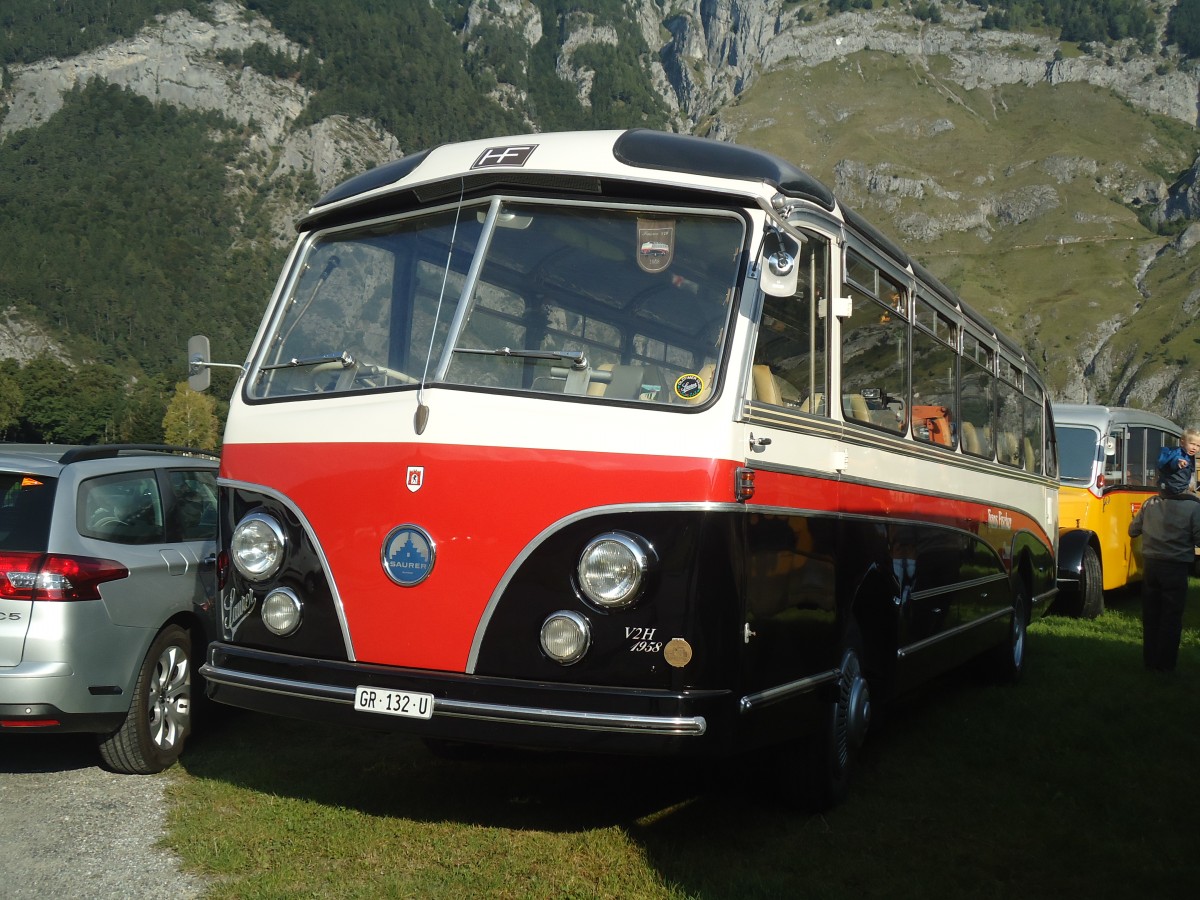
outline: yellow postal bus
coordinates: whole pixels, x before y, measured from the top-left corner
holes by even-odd
[[[1061,487],[1059,494],[1060,546],[1058,560],[1059,598],[1056,607],[1072,614],[1093,618],[1104,611],[1104,593],[1141,580],[1142,570],[1140,547],[1132,544],[1127,528],[1143,502],[1158,491],[1157,460],[1162,446],[1177,446],[1182,428],[1164,417],[1137,409],[1096,405],[1053,404],[1053,412],[1059,457]]]

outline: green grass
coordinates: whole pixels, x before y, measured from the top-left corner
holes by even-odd
[[[1141,667],[1137,594],[1109,598],[1110,610],[1093,622],[1050,617],[1032,626],[1026,675],[1017,687],[989,686],[962,672],[940,681],[891,709],[886,729],[870,737],[848,802],[821,817],[795,813],[777,803],[773,769],[758,758],[714,764],[492,751],[474,759],[440,760],[413,739],[361,730],[336,729],[248,714],[232,715],[192,744],[172,789],[174,802],[167,841],[190,869],[211,878],[214,898],[371,897],[472,898],[901,898],[1192,897],[1200,874],[1195,842],[1200,823],[1200,584],[1193,580],[1179,671],[1174,677],[1147,673]]]

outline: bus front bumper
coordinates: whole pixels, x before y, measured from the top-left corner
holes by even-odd
[[[214,642],[199,673],[206,679],[208,697],[228,705],[289,717],[408,732],[421,737],[546,748],[645,754],[705,753],[717,750],[711,724],[736,716],[737,699],[728,691],[667,691],[538,682],[299,657]],[[362,686],[384,691],[432,695],[432,715],[426,719],[362,711],[356,704],[357,689]]]

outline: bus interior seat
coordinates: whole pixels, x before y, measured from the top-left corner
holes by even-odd
[[[590,383],[587,391],[589,395],[620,399],[656,400],[663,398],[664,386],[662,373],[658,366],[651,365],[647,366],[623,364],[602,364],[596,370],[608,373],[607,382],[597,380]]]
[[[1030,472],[1035,472],[1035,460],[1032,442],[1027,436],[1023,442],[1023,464],[1025,469]]]
[[[587,387],[587,394],[591,396],[605,396],[608,385],[608,380],[604,381],[592,380]],[[609,373],[609,379],[615,365],[611,363],[605,363],[596,367],[596,371]]]
[[[764,364],[760,364],[752,366],[752,376],[753,398],[760,402],[775,405],[782,405],[782,396],[778,382],[768,366]]]
[[[860,393],[854,393],[849,395],[850,407],[850,415],[852,419],[865,422],[870,422],[870,411],[866,400]]]
[[[534,378],[530,386],[531,390],[545,392],[564,392],[567,379],[553,376],[539,376]]]
[[[715,363],[709,363],[702,367],[697,374],[701,382],[701,391],[695,397],[685,398],[685,402],[692,405],[697,405],[708,399],[711,395],[714,387],[715,375]]]
[[[822,415],[826,413],[825,402],[825,394],[818,392],[806,398],[801,404],[799,408],[801,412],[812,413]]]
[[[1010,432],[1000,432],[997,450],[997,454],[999,461],[1011,465],[1019,465],[1019,449],[1016,435]]]
[[[974,425],[970,422],[965,421],[960,424],[963,448],[968,453],[974,455],[981,455],[982,452],[979,438]]]

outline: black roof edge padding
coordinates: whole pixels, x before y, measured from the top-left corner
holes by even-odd
[[[384,164],[352,177],[331,189],[314,204],[315,207],[325,206],[395,182],[407,176],[427,157],[431,150],[427,149]]]
[[[911,261],[909,256],[902,248],[880,231],[860,214],[853,210],[843,206],[842,212],[847,224],[855,231],[867,238],[877,247],[902,266],[908,266]]]
[[[632,129],[619,136],[614,145],[614,155],[617,160],[632,167],[660,170],[683,171],[696,175],[762,181],[776,187],[784,194],[813,202],[832,212],[834,208],[833,192],[817,179],[784,160],[759,150],[713,139],[646,129]]]
[[[911,263],[914,272],[925,285],[940,295],[943,299],[952,304],[958,304],[967,316],[968,320],[990,335],[998,333],[992,323],[975,308],[964,300],[942,282],[922,264],[914,260]]]
[[[192,447],[158,444],[105,444],[76,447],[65,452],[59,459],[59,463],[65,465],[86,460],[114,458],[123,455],[158,453],[200,456],[215,459],[219,459],[219,453]]]
[[[962,303],[961,298],[923,265],[916,260],[912,260],[911,264],[914,272],[920,280],[941,297],[951,303]]]

